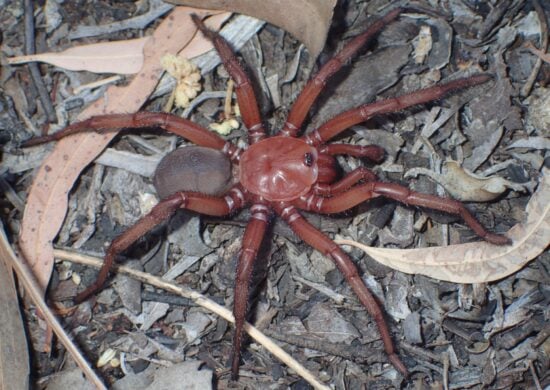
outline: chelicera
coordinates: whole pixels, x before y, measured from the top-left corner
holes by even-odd
[[[331,259],[343,274],[359,300],[376,322],[389,360],[405,376],[408,370],[397,355],[379,304],[365,285],[350,257],[326,235],[309,223],[301,214],[301,210],[326,214],[340,213],[372,198],[383,197],[410,205],[433,209],[461,216],[467,225],[482,238],[493,244],[502,245],[510,242],[505,236],[488,232],[459,201],[415,192],[400,185],[378,181],[376,175],[365,167],[361,167],[339,178],[335,155],[349,155],[381,162],[385,153],[381,147],[327,143],[346,129],[381,114],[393,112],[441,98],[452,91],[486,82],[491,76],[482,74],[449,82],[397,97],[366,104],[338,115],[317,128],[302,135],[304,120],[327,80],[379,31],[388,23],[397,18],[403,10],[395,9],[381,18],[360,35],[351,40],[337,55],[324,64],[306,85],[292,107],[283,128],[273,136],[267,136],[250,80],[229,46],[218,34],[207,29],[198,17],[193,17],[197,26],[214,44],[236,86],[236,93],[244,124],[248,131],[248,147],[243,149],[190,121],[170,114],[145,112],[99,116],[71,125],[59,133],[31,140],[27,145],[52,141],[76,133],[88,131],[102,132],[122,128],[158,127],[178,135],[199,146],[176,151],[168,155],[159,166],[154,182],[161,200],[150,212],[111,243],[96,282],[78,295],[75,300],[82,301],[102,288],[116,256],[156,226],[169,218],[180,208],[211,216],[229,216],[244,207],[251,207],[251,216],[245,231],[237,265],[234,302],[235,330],[233,341],[232,376],[238,378],[243,330],[249,294],[249,282],[255,261],[267,227],[275,215],[285,221],[302,240]],[[209,188],[200,185],[205,178]]]

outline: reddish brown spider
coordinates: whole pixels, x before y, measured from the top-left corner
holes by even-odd
[[[237,379],[240,361],[240,352],[249,291],[249,282],[258,251],[273,213],[282,218],[302,240],[331,259],[343,274],[360,301],[376,322],[389,360],[403,375],[407,375],[407,369],[396,354],[389,331],[378,303],[363,282],[352,260],[327,236],[311,225],[298,211],[303,210],[327,214],[344,212],[367,200],[381,196],[411,205],[429,208],[461,216],[469,227],[482,238],[497,245],[510,243],[505,236],[487,232],[461,203],[451,199],[413,192],[405,187],[395,184],[379,182],[375,174],[363,167],[346,174],[342,179],[337,180],[337,164],[334,156],[341,154],[367,158],[375,162],[381,161],[385,152],[379,146],[362,146],[326,143],[344,130],[376,115],[398,111],[408,107],[438,99],[451,91],[486,82],[491,76],[481,75],[453,81],[397,97],[361,106],[338,115],[318,128],[299,137],[305,117],[328,79],[336,72],[374,35],[402,12],[395,8],[350,42],[320,69],[306,85],[291,109],[284,127],[276,136],[268,137],[262,123],[256,99],[249,79],[226,41],[216,33],[207,29],[197,16],[193,19],[202,33],[212,40],[236,86],[236,95],[248,133],[249,147],[243,150],[192,122],[170,114],[145,112],[99,116],[71,125],[59,133],[29,141],[26,145],[31,145],[56,140],[71,134],[92,130],[99,132],[122,128],[159,127],[203,147],[193,151],[203,157],[204,148],[210,148],[205,158],[220,160],[228,173],[232,164],[238,168],[238,173],[229,189],[220,194],[217,188],[208,194],[195,192],[194,188],[186,185],[195,179],[184,179],[174,183],[186,160],[179,153],[167,156],[156,174],[155,185],[162,199],[152,211],[114,240],[108,249],[96,282],[78,295],[76,300],[81,301],[98,291],[104,284],[116,256],[153,228],[169,218],[180,208],[211,216],[227,216],[246,206],[251,208],[251,218],[246,228],[237,267],[234,300],[235,332],[233,340],[232,377]]]

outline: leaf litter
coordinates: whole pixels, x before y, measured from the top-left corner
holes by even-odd
[[[37,174],[27,200],[27,205],[23,219],[19,243],[21,248],[43,287],[47,286],[53,264],[53,256],[51,244],[66,213],[66,198],[70,189],[84,167],[94,160],[116,134],[116,130],[110,134],[99,135],[95,134],[81,134],[57,143]],[[153,38],[145,48],[145,56],[148,60],[131,83],[125,87],[110,87],[104,98],[96,102],[79,116],[79,120],[101,114],[131,112],[138,111],[155,87],[162,72],[159,57],[166,53],[177,52],[191,40],[197,29],[190,23],[190,14],[197,11],[186,9],[176,9],[153,34]],[[180,39],[171,39],[174,34]]]
[[[518,101],[506,100],[506,97],[514,94],[514,90],[510,89],[510,85],[515,87],[518,83],[518,79],[506,73],[500,72],[499,77],[496,82],[498,87],[505,92],[497,94],[504,97],[501,103],[488,102],[487,98],[474,104],[476,109],[472,110],[472,104],[464,106],[460,104],[458,109],[453,111],[446,123],[440,124],[433,127],[434,133],[430,137],[430,145],[439,153],[451,153],[456,160],[461,164],[465,160],[471,161],[470,169],[477,175],[482,169],[484,172],[493,167],[490,165],[496,162],[503,164],[499,176],[505,177],[512,183],[527,179],[529,191],[536,188],[537,171],[541,167],[536,165],[543,161],[545,150],[544,148],[536,148],[537,144],[535,137],[545,136],[544,131],[538,124],[536,128],[529,130],[528,136],[516,125],[521,122],[523,115],[516,110]],[[438,351],[437,343],[450,343],[451,348],[445,350],[451,359],[450,377],[444,375],[445,369],[449,369],[448,365],[445,366],[443,359],[434,360],[438,367],[433,367],[437,380],[444,380],[445,376],[451,385],[455,387],[460,384],[490,383],[492,381],[496,381],[495,385],[511,377],[502,374],[512,367],[518,370],[520,369],[521,360],[512,366],[507,366],[502,356],[504,350],[500,349],[496,336],[493,341],[496,343],[493,346],[489,345],[487,352],[493,354],[495,361],[495,369],[496,375],[487,375],[481,379],[482,370],[477,367],[474,359],[470,356],[459,355],[464,343],[453,337],[453,333],[446,328],[440,328],[441,321],[438,316],[440,316],[444,313],[457,313],[462,312],[471,315],[467,318],[475,318],[474,312],[469,312],[468,305],[464,302],[468,302],[468,296],[462,296],[457,300],[456,293],[457,288],[454,284],[442,282],[434,282],[434,291],[433,302],[438,302],[438,309],[432,312],[430,310],[430,302],[426,301],[423,306],[419,307],[411,293],[404,295],[408,308],[414,312],[418,312],[422,322],[421,329],[421,335],[425,344],[421,345],[427,352]],[[297,303],[303,303],[299,300],[306,299],[304,303],[305,309],[293,311],[303,320],[307,318],[307,314],[317,301],[321,299],[319,293],[313,288],[310,290],[308,286],[293,277],[288,279],[288,272],[295,272],[289,268],[286,270],[280,266],[287,261],[284,253],[278,252],[287,252],[283,249],[279,249],[275,246],[275,251],[269,255],[273,262],[275,262],[275,271],[269,271],[277,276],[274,280],[268,274],[268,281],[274,288],[272,291],[274,299],[282,300],[279,309],[280,315],[282,316],[287,306],[292,307],[300,307]],[[389,133],[388,130],[393,131],[392,124],[395,120],[399,122],[394,126],[397,132],[391,133],[392,137],[399,137],[401,141],[406,143],[402,146],[398,146],[389,152],[388,161],[392,161],[392,165],[385,165],[376,173],[383,175],[395,176],[408,170],[403,163],[401,157],[408,147],[410,147],[410,131],[415,128],[420,128],[419,124],[423,124],[424,116],[422,109],[412,115],[407,114],[400,118],[382,118],[372,123],[367,124],[367,129],[355,129],[351,132],[349,141],[352,143],[356,142],[360,143],[365,142],[358,136],[360,132],[364,134],[370,133],[372,128],[374,127],[375,132],[385,133]],[[407,61],[408,53],[403,58],[398,56],[399,62],[403,61],[401,65],[397,66],[395,71],[391,70],[398,76],[385,78],[383,72],[374,78],[374,83],[379,82],[384,85],[380,89],[387,89],[388,96],[397,94],[404,88],[419,88],[427,81],[422,77],[418,77],[419,74],[428,78],[434,78],[442,77],[438,73],[422,67],[429,63],[429,68],[442,63],[445,67],[445,60],[441,62],[444,57],[441,53],[435,53],[433,50],[426,53],[424,63],[419,65],[415,68],[411,68]],[[485,302],[474,301],[476,305],[489,311],[481,320],[477,319],[477,321],[489,323],[491,319],[498,320],[498,311],[490,312],[491,305],[487,303],[498,301],[502,308],[502,313],[506,313],[506,308],[515,300],[513,292],[515,288],[518,292],[520,283],[526,292],[536,288],[541,281],[533,281],[529,274],[523,272],[517,275],[518,280],[514,283],[510,282],[516,280],[513,275],[508,277],[498,284],[491,283],[491,294],[488,293],[486,288],[481,287],[482,296],[486,295]],[[365,324],[369,323],[368,316],[356,311],[357,307],[354,307],[354,301],[346,290],[340,286],[337,273],[327,269],[322,271],[322,275],[316,275],[316,280],[322,280],[324,273],[326,282],[325,282],[329,289],[333,289],[335,292],[347,294],[347,298],[343,300],[339,297],[335,308],[329,307],[335,314],[341,314],[343,319],[353,325],[363,336],[362,340],[370,334],[365,328]],[[413,281],[400,291],[393,291],[395,287],[391,287],[392,273],[385,269],[366,262],[359,250],[354,249],[351,254],[358,262],[366,276],[368,274],[374,274],[373,282],[377,284],[380,290],[379,297],[383,300],[385,295],[393,301],[392,306],[397,301],[404,301],[402,293],[406,294],[416,285],[424,283],[419,275],[412,277],[400,274],[403,277]],[[322,218],[320,223],[324,224],[323,230],[330,233],[339,233],[346,237],[352,237],[356,240],[361,240],[365,235],[365,228],[360,222],[366,223],[366,219],[367,215],[371,216],[371,212],[366,215],[362,215],[358,214],[357,217],[343,216],[341,220],[334,220],[327,218]],[[506,215],[510,214],[512,218],[519,222],[514,229],[519,230],[518,226],[526,228],[527,222],[537,215],[537,212],[530,212],[529,207],[525,213],[525,205],[519,196],[510,192],[506,192],[501,195],[501,202],[503,196],[505,204],[509,204],[507,210],[503,211],[497,211],[496,213],[502,215]],[[446,225],[447,221],[438,216],[427,213],[430,216],[426,218],[424,212],[421,219],[417,213],[415,220],[419,223],[422,218],[424,224],[414,224],[414,228],[424,230],[424,235],[418,236],[417,232],[413,235],[414,239],[413,247],[426,245],[424,240],[433,240],[430,235],[432,231],[439,230],[440,225]],[[223,281],[223,273],[220,273],[220,268],[215,261],[209,266],[212,270],[213,276],[206,267],[201,273],[201,289],[212,288],[216,287],[221,289],[224,285],[230,289],[232,285],[231,272],[229,272],[229,280]],[[334,360],[330,365],[330,370],[334,373],[335,383],[340,383],[337,378],[341,378],[345,377],[346,385],[352,387],[356,384],[360,383],[364,383],[365,377],[358,374],[353,370],[349,370],[349,365],[346,365],[345,360]],[[487,136],[491,135],[491,129],[496,128],[489,121],[495,118],[506,118],[509,111],[512,114],[501,124],[503,127],[503,137],[499,137],[493,144],[483,149],[484,156],[476,156],[479,150],[470,149],[472,145],[482,145],[476,140],[482,140]],[[351,7],[346,17],[345,22],[353,23],[355,20],[360,28],[365,25],[365,21],[360,19],[362,14],[380,12],[374,9],[366,9],[366,4],[360,3],[359,6]],[[523,313],[529,313],[535,321],[539,320],[542,312],[541,308],[536,306],[540,301],[529,299],[522,299],[517,305],[529,309]],[[292,101],[292,93],[289,94],[288,89],[299,90],[305,78],[301,73],[303,71],[299,68],[296,80],[285,86],[282,92],[281,96]],[[490,217],[494,213],[493,206],[488,206],[488,212],[478,209],[478,215],[482,214],[490,224],[498,224],[501,231],[506,230],[507,223],[503,223],[499,215],[495,217]],[[466,136],[461,142],[459,137],[453,136],[451,131],[456,123],[464,121],[462,119],[466,119]],[[544,281],[544,264],[539,256],[536,262],[527,265],[523,270],[539,270],[539,276],[540,280]],[[350,100],[349,92],[350,88],[335,96],[331,96],[326,103],[334,103],[338,102],[338,105],[345,104],[346,100]],[[372,227],[373,233],[378,230],[378,224],[382,229],[386,229],[383,216],[389,213],[378,212],[373,210],[373,212],[377,217],[371,219],[375,223]],[[502,146],[510,145],[515,141],[527,138],[533,138],[533,142],[525,144],[520,148],[515,148],[509,152],[503,151]],[[184,284],[193,283],[194,278],[193,273],[194,267],[191,270],[178,277],[178,282]],[[466,359],[470,363],[463,369],[459,369],[457,365],[452,364],[453,355],[458,353],[462,362]],[[506,40],[502,39],[496,43],[504,45],[498,49],[508,53],[515,53],[519,48],[515,46],[506,46]],[[323,352],[317,352],[309,363],[321,370],[320,361],[322,361]],[[520,257],[519,262],[526,262],[524,250],[526,246],[514,246],[515,253]],[[299,244],[298,249],[298,255],[306,254],[313,265],[318,260]],[[465,26],[453,22],[449,24],[452,28],[453,34],[460,34],[464,32]],[[520,356],[526,347],[522,345],[507,347],[515,356]],[[452,242],[462,241],[464,240],[457,240],[454,222],[448,229],[448,234]],[[395,237],[399,237],[403,232],[393,229],[402,228],[399,223],[396,222],[391,224],[391,232]],[[541,368],[540,364],[540,360],[534,360],[535,364],[535,373],[544,380],[544,372]],[[542,345],[540,339],[524,338],[526,344],[534,347]],[[381,373],[383,370],[383,366],[375,364],[364,369],[376,373]],[[288,232],[276,230],[280,237],[276,240],[290,240],[292,239]],[[472,123],[476,126],[470,127],[469,117],[479,120],[481,114],[481,124],[491,124],[487,127],[476,125],[474,121]],[[207,80],[207,86],[210,87],[223,84],[217,82],[218,74],[211,79]],[[539,243],[534,243],[533,248],[538,247],[537,251],[544,250],[544,237],[542,237]],[[344,169],[349,169],[354,167],[355,162],[351,158],[351,161],[343,161]],[[495,285],[502,286],[502,285],[511,287],[500,288],[501,297],[499,301],[498,295],[493,293]],[[361,76],[354,76],[354,72],[350,72],[350,79],[357,78],[350,83],[353,85],[361,80]],[[460,11],[470,15],[477,13],[471,10],[466,11],[462,9],[458,11],[454,9],[455,15],[460,15]],[[429,184],[429,180],[419,179],[414,182],[415,186],[420,184],[424,185]],[[419,363],[424,365],[424,360],[421,355],[411,355]],[[480,51],[473,49],[471,52],[474,59],[474,64],[480,53]],[[511,332],[517,331],[519,324],[512,323],[512,328],[507,330]],[[196,110],[200,112],[208,112],[207,107],[197,106]],[[539,205],[539,215],[547,216],[547,212]],[[513,160],[515,155],[520,155],[524,158],[519,165],[518,160]],[[532,96],[540,95],[540,88],[536,86]],[[420,149],[420,155],[424,157],[426,152],[426,147],[422,146]],[[372,99],[376,94],[385,93],[375,90],[371,96],[364,99]],[[495,61],[495,65],[501,68],[507,63]],[[264,31],[259,42],[263,42],[268,35]],[[529,237],[536,242],[537,235],[532,233]],[[464,323],[471,325],[463,320],[456,320],[459,326]],[[344,367],[348,367],[348,376],[343,375]],[[261,351],[257,351],[258,355],[265,359],[265,355]],[[481,130],[480,138],[476,138],[475,132]],[[540,194],[542,184],[540,184],[535,194]],[[438,23],[429,23],[430,25],[441,24],[440,28],[444,28],[440,21],[438,19]],[[466,279],[464,283],[473,283],[474,279]],[[414,23],[422,23],[423,16]],[[454,97],[449,97],[449,103],[452,104]],[[527,374],[524,381],[532,380]],[[321,114],[324,108],[324,104],[320,104]],[[401,310],[399,317],[403,317],[405,312]],[[434,169],[435,165],[429,164],[430,170]],[[296,292],[295,298],[288,290]],[[439,42],[436,35],[434,35],[434,42]],[[363,71],[362,79],[368,79]],[[385,288],[393,288],[390,294]],[[459,63],[459,66],[468,66],[464,63]],[[209,228],[205,234],[212,234]],[[239,230],[233,236],[239,237]],[[411,19],[404,17],[405,23]],[[157,325],[162,323],[162,319],[157,321]],[[193,353],[194,349],[192,347],[188,352]],[[502,268],[511,267],[509,263]],[[323,349],[322,345],[317,345],[317,348]],[[352,67],[360,69],[360,66],[355,65]],[[464,16],[460,16],[462,19],[469,20]],[[388,169],[385,174],[381,169]],[[266,55],[265,44],[264,45],[264,56]],[[429,158],[433,159],[434,155],[432,153]],[[218,277],[213,275],[217,273],[221,274]],[[474,142],[467,141],[471,137]],[[295,54],[291,51],[290,58]],[[499,27],[493,27],[497,32]],[[432,325],[426,327],[426,322]],[[169,328],[163,328],[166,333]],[[494,351],[499,352],[494,357]],[[433,245],[434,241],[427,241]],[[351,105],[358,104],[352,101]],[[277,261],[279,257],[284,260]],[[517,68],[512,67],[512,72]],[[544,216],[540,218],[544,222]],[[389,222],[392,218],[386,218]],[[420,248],[423,250],[432,248]],[[480,253],[476,251],[468,253]],[[230,258],[230,256],[224,256],[224,258]],[[466,273],[472,273],[471,269]],[[431,367],[426,363],[425,367]],[[470,25],[476,26],[475,22]],[[283,71],[280,78],[285,74]],[[300,68],[304,67],[303,62]],[[410,40],[406,40],[407,45]],[[263,66],[268,66],[265,62]],[[533,104],[540,100],[535,100]],[[215,241],[220,241],[216,237]],[[230,291],[227,296],[231,296]],[[375,337],[376,333],[371,333]],[[340,110],[337,106],[336,111]],[[223,326],[219,331],[222,332]],[[393,249],[397,251],[402,249]],[[482,258],[483,261],[488,258]],[[325,296],[331,296],[329,293]],[[538,350],[534,349],[536,354]],[[226,267],[231,270],[230,266]],[[512,83],[508,82],[512,79]],[[112,239],[111,235],[108,239]],[[207,341],[203,338],[203,342]],[[338,37],[333,39],[338,40]],[[500,331],[505,333],[505,330]],[[521,13],[519,17],[521,20]],[[452,105],[451,108],[456,107]],[[455,348],[453,352],[453,345]],[[391,210],[389,214],[391,216]]]

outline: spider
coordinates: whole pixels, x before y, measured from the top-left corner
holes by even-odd
[[[348,155],[380,162],[385,155],[381,147],[327,143],[346,129],[378,115],[397,111],[441,98],[452,91],[483,83],[492,78],[488,75],[481,74],[448,82],[397,97],[366,104],[337,115],[316,129],[301,135],[307,114],[329,78],[386,25],[398,17],[404,9],[398,8],[389,12],[348,43],[313,76],[300,93],[290,111],[283,128],[275,136],[268,136],[261,119],[257,102],[250,80],[227,42],[215,32],[209,30],[197,16],[192,17],[200,31],[212,41],[236,87],[236,96],[247,131],[249,146],[243,149],[188,120],[166,113],[143,112],[97,116],[71,125],[55,134],[30,140],[26,146],[52,141],[76,133],[90,131],[102,132],[122,128],[158,127],[178,135],[199,146],[178,149],[165,157],[156,172],[154,182],[161,199],[154,208],[110,244],[96,282],[76,296],[76,301],[81,302],[102,288],[116,257],[153,228],[169,218],[180,208],[211,216],[229,216],[244,207],[251,207],[251,216],[245,230],[236,270],[234,305],[235,328],[232,347],[233,353],[231,365],[233,380],[238,378],[243,331],[249,295],[249,281],[258,252],[269,224],[275,215],[285,221],[299,238],[328,257],[334,262],[377,325],[389,361],[406,377],[409,373],[396,352],[380,306],[362,280],[352,260],[333,240],[310,224],[301,214],[301,210],[325,214],[341,213],[375,197],[384,197],[403,203],[459,215],[478,236],[496,245],[508,245],[509,239],[505,236],[488,232],[460,202],[447,198],[414,192],[403,186],[379,181],[373,172],[362,166],[339,178],[335,155]],[[193,185],[201,176],[208,181],[222,171],[220,184],[199,193]],[[215,159],[219,165],[210,165]]]

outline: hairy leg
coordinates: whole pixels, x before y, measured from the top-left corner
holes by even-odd
[[[325,197],[334,195],[345,191],[361,181],[365,182],[378,180],[378,177],[370,170],[364,167],[359,167],[347,174],[340,180],[332,184],[316,184],[313,188],[313,193],[303,196],[307,200],[312,195]]]
[[[397,184],[380,182],[368,182],[368,183],[356,186],[346,191],[329,198],[317,197],[310,197],[311,199],[303,199],[293,202],[294,205],[300,208],[329,214],[342,212],[351,208],[369,199],[381,196],[395,200],[405,204],[423,207],[461,216],[467,225],[478,235],[487,241],[496,245],[505,245],[511,243],[510,239],[503,235],[488,232],[466,208],[461,202],[448,198],[439,197],[434,195],[420,193],[412,191],[406,187]]]
[[[484,83],[493,78],[489,75],[482,74],[471,77],[459,79],[416,91],[393,98],[383,100],[373,103],[363,105],[340,114],[323,124],[319,129],[307,134],[302,137],[309,143],[313,145],[319,145],[333,138],[346,129],[354,125],[364,122],[377,115],[399,111],[412,106],[440,99],[451,92],[457,90]]]
[[[265,130],[262,124],[257,102],[252,85],[249,78],[226,40],[217,33],[207,28],[198,16],[193,15],[193,20],[204,35],[211,40],[220,56],[227,71],[235,83],[235,89],[239,106],[241,111],[241,116],[245,125],[248,129],[249,143],[252,144],[264,138],[265,136]]]
[[[233,311],[235,319],[235,333],[233,339],[232,377],[233,381],[238,379],[243,333],[243,329],[246,317],[249,294],[249,285],[255,261],[267,227],[270,211],[264,204],[256,204],[251,207],[252,214],[244,234],[242,247],[237,266],[235,286],[234,307]]]
[[[187,193],[183,192],[172,195],[167,198],[160,201],[148,214],[144,216],[122,234],[113,240],[107,250],[104,262],[94,283],[76,296],[75,301],[78,303],[87,299],[102,288],[114,263],[116,256],[122,252],[152,229],[169,218],[180,208],[194,211],[213,216],[222,216],[228,214],[243,206],[244,198],[239,188],[232,188],[224,198],[219,198],[197,193]]]
[[[331,155],[348,155],[356,157],[363,157],[368,159],[374,162],[380,162],[383,160],[385,152],[383,148],[375,145],[365,145],[333,144],[329,144],[320,147],[319,149],[321,153],[327,153]]]
[[[72,124],[57,133],[41,137],[32,138],[24,143],[23,146],[27,147],[59,140],[63,138],[74,134],[88,132],[104,133],[123,128],[140,128],[159,127],[169,132],[180,136],[198,145],[215,149],[222,150],[232,158],[238,154],[239,149],[216,134],[186,119],[171,114],[151,112],[138,112],[133,114],[112,114],[95,116],[83,121]]]
[[[353,39],[339,52],[325,64],[321,68],[309,81],[299,95],[292,107],[282,131],[282,135],[291,136],[296,136],[298,132],[303,124],[305,118],[314,102],[325,86],[328,79],[338,71],[376,34],[387,24],[398,17],[402,10],[398,8],[391,11],[371,25],[366,31]]]
[[[358,274],[357,268],[350,258],[343,252],[341,248],[328,237],[314,227],[301,216],[293,206],[282,205],[278,205],[276,211],[289,225],[296,234],[308,244],[322,253],[333,261],[345,277],[362,304],[373,318],[379,330],[384,346],[385,351],[389,359],[396,369],[400,371],[404,376],[408,376],[408,370],[396,354],[388,327],[384,319],[383,313],[379,305]]]

